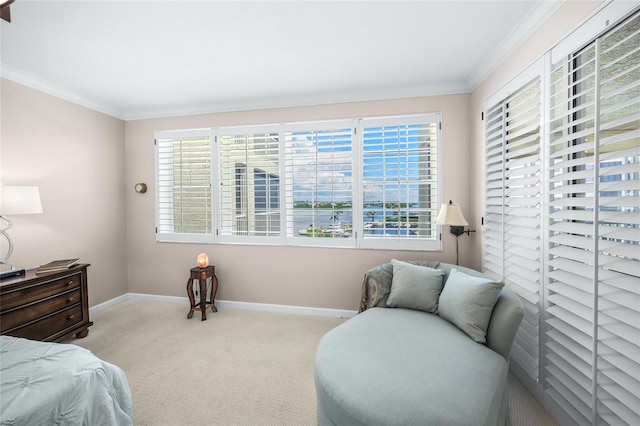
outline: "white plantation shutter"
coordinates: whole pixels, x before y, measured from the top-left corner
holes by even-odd
[[[560,407],[576,424],[621,425],[640,425],[640,19],[637,12],[624,22],[575,52],[548,66],[548,87],[540,86],[538,79],[547,80],[544,71],[532,78],[529,69],[486,103],[485,113],[485,216],[483,242],[483,267],[486,273],[504,281],[520,296],[525,308],[525,317],[513,343],[512,358],[519,371],[540,382],[550,401]],[[545,130],[540,129],[540,110],[545,110]],[[555,49],[546,56],[558,59]]]
[[[232,128],[220,128],[217,133],[220,169],[219,178],[219,237],[222,242],[228,236],[275,237],[280,236],[280,164],[279,131],[278,126],[268,126]]]
[[[284,134],[285,164],[286,222],[287,236],[310,244],[312,240],[320,240],[321,244],[328,245],[328,239],[332,239],[331,245],[353,245],[353,188],[354,184],[353,149],[353,134],[354,124],[352,120],[344,121],[293,124],[287,125]]]
[[[501,101],[484,111],[485,164],[484,189],[485,187],[483,243],[483,266],[484,272],[496,279],[502,280],[504,273],[504,240],[503,236],[504,198],[504,115],[504,103]]]
[[[599,166],[598,279],[598,353],[597,390],[598,412],[603,424],[640,424],[640,14],[637,14],[615,30],[604,35],[600,43],[600,121]]]
[[[545,339],[545,384],[548,395],[579,424],[627,425],[640,424],[640,121],[640,16],[636,15],[552,67],[549,133],[549,215],[548,304]]]
[[[441,244],[434,218],[439,204],[440,179],[439,156],[440,114],[430,114],[364,119],[353,119],[184,130],[158,131],[156,148],[158,241],[229,243],[430,250],[440,250]]]
[[[173,240],[180,239],[179,235],[189,234],[204,237],[203,241],[209,240],[212,233],[211,164],[211,129],[186,131],[166,131],[156,132],[156,159],[157,235],[158,240]]]
[[[520,297],[525,309],[525,315],[514,341],[512,357],[532,378],[537,379],[539,372],[539,331],[542,273],[542,245],[541,236],[542,222],[541,199],[542,178],[541,167],[541,87],[539,75],[485,110],[485,205],[483,251],[483,270],[495,279],[502,281]]]
[[[413,240],[414,244],[422,249],[439,247],[439,238],[435,221],[437,215],[439,186],[438,145],[440,130],[440,114],[432,114],[420,116],[410,117],[361,119],[362,154],[363,218],[364,227],[363,243],[364,247],[389,247],[393,244],[391,240],[403,240],[404,245]]]
[[[593,382],[594,296],[595,273],[593,253],[596,209],[594,173],[595,135],[595,48],[591,45],[582,57],[555,65],[552,71],[550,102],[551,106],[549,152],[549,252],[548,311],[546,339],[545,381],[548,394],[579,423],[591,423]]]

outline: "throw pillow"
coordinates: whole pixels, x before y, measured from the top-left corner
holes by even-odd
[[[445,275],[444,271],[422,266],[412,264],[392,259],[393,273],[391,289],[387,302],[387,306],[420,310],[431,313],[436,313],[438,308],[438,299],[442,290],[444,274]]]
[[[438,314],[455,325],[471,337],[475,342],[485,343],[488,325],[496,302],[504,283],[493,281],[489,279],[468,275],[452,267],[452,269],[440,295]]]

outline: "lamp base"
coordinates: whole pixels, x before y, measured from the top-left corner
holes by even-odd
[[[3,279],[15,276],[24,275],[26,270],[22,269],[12,269],[12,270],[0,272],[0,279]]]

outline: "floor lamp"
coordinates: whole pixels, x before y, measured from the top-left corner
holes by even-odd
[[[449,204],[442,204],[441,209],[436,219],[436,225],[450,225],[450,232],[456,236],[456,265],[459,265],[458,237],[466,232],[469,236],[471,232],[475,232],[475,230],[469,230],[471,229],[464,230],[464,227],[469,225],[463,215],[459,204],[449,201]]]
[[[5,237],[8,242],[8,249],[6,255],[0,259],[0,265],[9,265],[9,270],[0,272],[0,278],[25,274],[24,269],[16,269],[14,264],[8,261],[13,251],[13,242],[7,231],[12,227],[12,222],[8,216],[23,214],[29,214],[42,213],[42,207],[39,192],[39,188],[35,186],[0,186],[0,227],[5,220],[8,226],[0,229],[0,235]]]

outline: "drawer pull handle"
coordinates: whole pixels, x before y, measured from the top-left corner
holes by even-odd
[[[66,285],[67,287],[73,285],[73,281],[71,280],[67,282]]]
[[[68,316],[67,315],[67,320],[73,320],[75,317],[76,316],[72,314]]]
[[[74,297],[69,297],[67,300],[68,303],[70,303],[74,301],[75,300]]]

